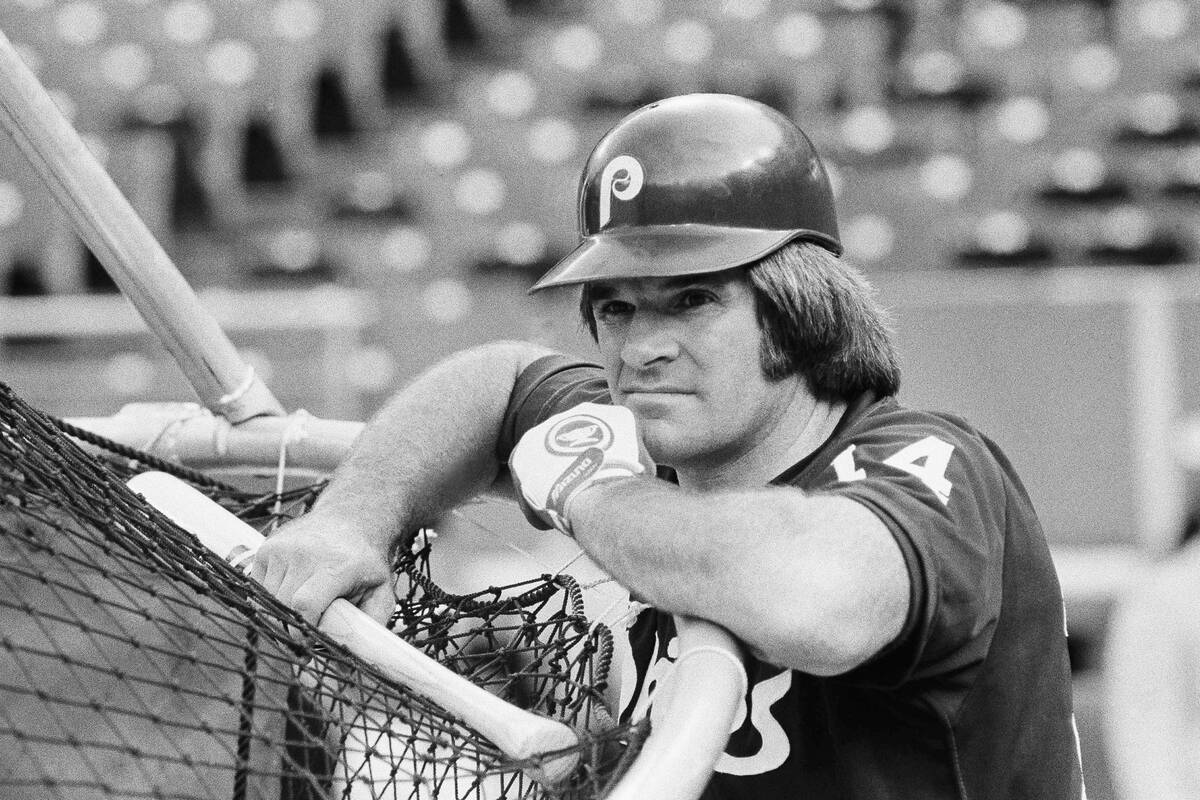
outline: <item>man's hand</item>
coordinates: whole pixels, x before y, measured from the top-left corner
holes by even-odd
[[[641,450],[634,417],[628,408],[584,402],[568,411],[556,415],[528,431],[520,440],[510,456],[509,465],[522,510],[531,524],[541,529],[556,528],[570,536],[569,503],[583,489],[598,482],[642,474],[647,469],[639,458]]]
[[[378,622],[386,622],[395,605],[388,552],[339,515],[327,512],[322,513],[319,508],[279,528],[258,551],[250,574],[280,600],[315,625],[331,602],[340,597],[348,598]]]

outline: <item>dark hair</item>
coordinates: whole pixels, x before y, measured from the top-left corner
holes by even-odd
[[[858,270],[821,246],[808,242],[791,242],[744,269],[754,295],[762,338],[760,353],[761,367],[768,378],[778,380],[797,373],[805,376],[814,395],[823,400],[848,400],[869,389],[881,397],[898,392],[900,381],[899,363],[891,335],[889,314],[876,302],[872,288]],[[580,312],[594,339],[598,336],[591,306],[589,286],[585,283],[580,300]]]

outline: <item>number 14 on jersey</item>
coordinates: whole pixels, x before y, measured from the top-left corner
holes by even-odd
[[[906,471],[919,479],[934,492],[940,502],[947,505],[953,484],[944,476],[954,451],[954,446],[934,436],[928,436],[903,448],[884,460],[883,464]],[[857,445],[850,445],[835,458],[832,463],[839,481],[846,482],[866,479],[866,471],[856,465],[854,454]]]

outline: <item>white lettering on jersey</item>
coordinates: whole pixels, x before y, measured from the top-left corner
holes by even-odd
[[[751,756],[736,757],[724,752],[715,767],[716,771],[727,774],[740,776],[760,774],[776,769],[785,762],[790,753],[790,743],[785,731],[771,712],[771,706],[783,697],[792,686],[792,674],[790,670],[784,670],[778,674],[756,684],[751,692],[751,724],[759,734],[761,741],[761,748]],[[747,706],[744,698],[740,710],[731,728],[731,732],[738,730],[745,719]]]
[[[632,199],[638,195],[644,183],[644,170],[639,161],[631,155],[619,155],[611,160],[602,171],[600,183],[599,227],[602,228],[611,220],[612,198],[624,201]]]
[[[951,483],[944,476],[954,449],[952,445],[934,436],[929,436],[904,448],[884,461],[885,464],[902,469],[916,476],[931,489],[943,504],[947,504],[952,487]]]
[[[948,504],[952,483],[944,476],[954,451],[954,446],[934,436],[928,436],[903,448],[885,460],[884,464],[906,471],[915,476],[934,492],[941,504]],[[854,458],[855,445],[850,445],[832,461],[839,482],[848,482],[865,479],[865,470],[856,466]]]
[[[790,753],[790,743],[783,728],[771,712],[771,707],[785,695],[792,685],[791,670],[786,670],[756,684],[750,689],[750,704],[744,697],[730,729],[731,733],[741,728],[746,719],[749,704],[751,724],[758,733],[761,745],[757,753],[749,756],[734,756],[724,753],[716,764],[717,771],[733,775],[750,775],[763,773],[777,768],[784,763]],[[650,714],[653,723],[656,707],[652,708],[654,701],[661,699],[664,706],[668,704],[678,651],[678,638],[674,636],[667,642],[665,655],[660,648],[649,665],[638,696],[634,697],[635,680],[623,679],[619,709],[629,709],[634,704],[628,718],[633,722]],[[631,654],[627,652],[622,674],[629,676],[636,675],[636,667]]]
[[[621,680],[620,707],[623,711],[630,708],[630,704],[636,700],[636,704],[629,716],[630,721],[636,721],[644,718],[649,711],[655,690],[665,685],[673,673],[676,659],[678,658],[678,638],[673,635],[666,645],[666,654],[659,650],[653,656],[641,685],[640,694],[635,698],[633,694],[637,683],[631,677],[638,674],[638,668],[629,649],[624,647],[625,654],[621,674],[628,677]]]
[[[854,452],[857,446],[852,444],[839,454],[832,462],[839,482],[849,482],[866,479],[865,470],[856,467],[854,459]]]

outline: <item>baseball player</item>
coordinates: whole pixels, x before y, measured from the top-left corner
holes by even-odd
[[[397,531],[430,522],[449,507],[510,473],[525,513],[535,524],[567,534],[649,606],[629,628],[635,673],[622,690],[622,715],[642,715],[674,659],[672,613],[707,618],[731,631],[744,645],[750,685],[741,715],[706,798],[1073,800],[1085,796],[1073,719],[1062,598],[1043,532],[1020,480],[998,446],[957,416],[906,408],[896,398],[900,375],[886,320],[860,275],[843,260],[827,172],[807,137],[789,119],[759,103],[729,95],[686,95],[635,110],[601,139],[586,164],[580,187],[581,244],[533,287],[579,286],[583,316],[598,344],[598,365],[520,343],[496,343],[451,357],[393,398],[367,428],[314,510],[273,536],[256,561],[257,576],[281,598],[314,620],[336,596],[349,596],[380,618],[390,609],[389,551]]]

